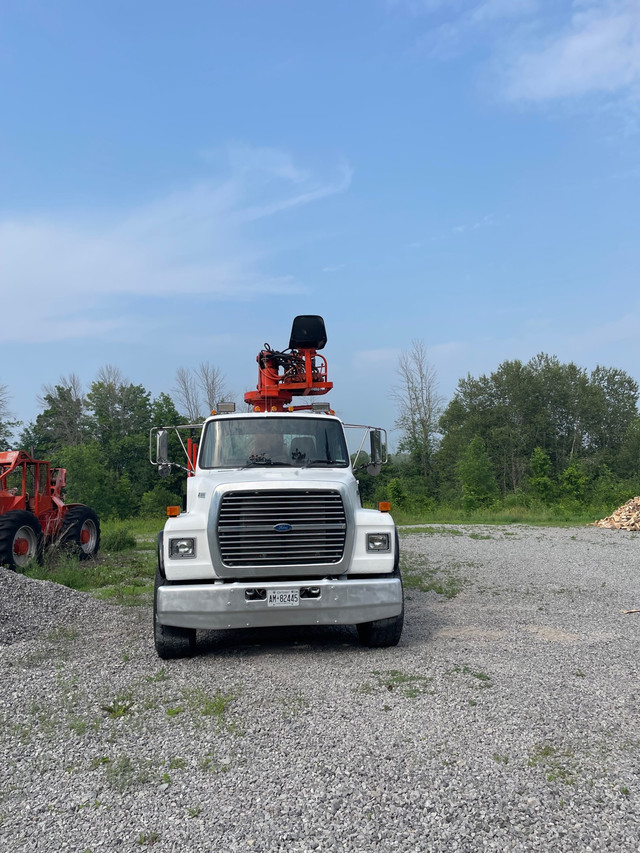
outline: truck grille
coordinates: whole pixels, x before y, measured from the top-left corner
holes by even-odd
[[[221,557],[224,564],[230,567],[244,566],[267,567],[298,565],[335,564],[343,558],[346,534],[346,517],[340,492],[333,490],[274,490],[270,491],[231,491],[223,495],[218,520],[218,538]]]

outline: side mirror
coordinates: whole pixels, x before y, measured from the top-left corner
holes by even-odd
[[[171,475],[171,466],[168,459],[168,431],[164,429],[158,429],[156,435],[156,457],[158,473],[161,477],[165,477]]]
[[[380,472],[383,459],[383,452],[382,431],[378,429],[375,429],[370,431],[370,461],[367,467],[367,472],[372,476],[377,476]]]
[[[168,464],[168,431],[165,429],[158,429],[156,433],[156,460],[159,465]]]

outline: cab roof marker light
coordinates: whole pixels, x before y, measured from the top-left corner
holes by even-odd
[[[179,506],[167,506],[167,508],[166,512],[168,517],[175,517],[179,516],[181,511]]]
[[[391,503],[388,501],[380,501],[378,504],[378,510],[381,512],[390,512],[391,510]]]

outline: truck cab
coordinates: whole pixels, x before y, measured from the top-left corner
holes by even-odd
[[[154,636],[157,653],[163,658],[186,656],[194,651],[197,631],[272,626],[309,625],[356,625],[361,642],[372,647],[397,645],[402,632],[404,607],[396,528],[389,512],[363,508],[342,421],[329,410],[315,404],[301,409],[271,406],[271,411],[215,413],[203,423],[196,449],[186,446],[188,476],[185,509],[174,508],[159,538],[154,603]],[[151,462],[166,473],[169,469],[168,437],[174,426],[152,429]],[[370,437],[370,471],[375,474],[384,460],[384,431],[362,426],[354,427]]]

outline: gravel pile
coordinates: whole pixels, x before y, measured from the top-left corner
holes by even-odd
[[[161,663],[152,648],[149,609],[114,607],[79,593],[0,570],[0,849],[13,851],[271,851],[581,851],[635,851],[640,849],[640,683],[638,676],[640,616],[621,611],[640,606],[639,538],[631,532],[590,529],[424,527],[402,532],[407,602],[406,629],[398,648],[384,650],[361,649],[352,629],[302,629],[220,632],[199,636],[198,656],[190,660]]]

